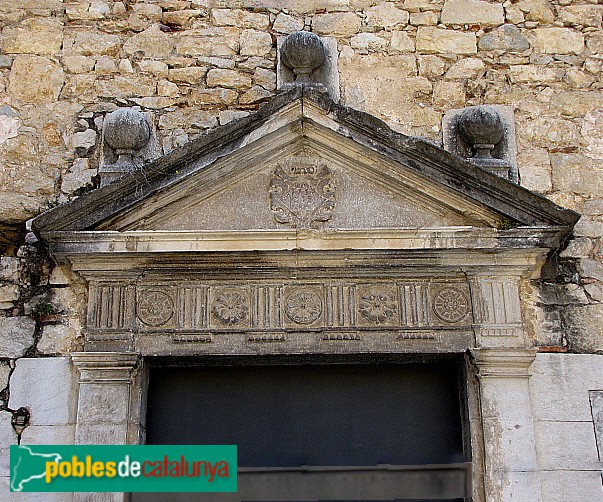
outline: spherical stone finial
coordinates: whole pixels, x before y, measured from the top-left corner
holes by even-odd
[[[468,108],[459,115],[458,122],[459,131],[464,140],[476,148],[476,150],[485,149],[491,150],[503,139],[505,130],[503,122],[497,110],[489,106],[478,106]]]
[[[118,155],[124,153],[133,154],[133,152],[142,148],[149,141],[151,133],[149,125],[144,115],[139,111],[129,108],[120,108],[106,115],[104,123],[104,137],[107,143]]]
[[[326,52],[322,40],[316,34],[306,31],[299,31],[291,34],[286,38],[281,47],[281,60],[285,66],[293,70],[296,77],[296,82],[303,83],[312,83],[309,75],[323,64],[326,56]]]

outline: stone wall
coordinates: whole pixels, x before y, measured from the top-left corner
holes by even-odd
[[[151,115],[163,154],[214,127],[250,113],[276,93],[276,50],[277,38],[302,28],[337,40],[341,103],[379,116],[398,131],[442,143],[442,118],[449,109],[482,104],[504,105],[513,109],[517,139],[517,161],[522,185],[582,214],[573,238],[540,280],[525,284],[525,303],[530,333],[545,350],[603,353],[603,96],[601,74],[603,67],[603,6],[596,1],[546,0],[493,1],[463,0],[296,0],[284,3],[273,0],[128,0],[120,1],[0,0],[0,252],[0,415],[3,428],[15,407],[9,376],[17,380],[22,358],[63,355],[81,348],[81,330],[85,306],[85,287],[65,269],[54,268],[25,225],[29,218],[97,186],[103,115],[121,106],[136,106]]]

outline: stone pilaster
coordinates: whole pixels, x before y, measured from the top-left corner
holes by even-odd
[[[507,347],[517,347],[526,346],[526,337],[522,320],[521,306],[519,292],[521,276],[502,276],[486,274],[474,275],[469,278],[475,322],[475,329],[477,346],[486,348]]]
[[[529,369],[537,351],[533,349],[474,349],[472,353],[477,366],[480,385],[482,419],[485,455],[485,484],[486,502],[540,502],[542,498],[535,441],[535,434],[530,403],[529,384]]]
[[[141,378],[138,370],[139,358],[138,354],[114,352],[82,352],[72,354],[72,361],[80,372],[78,407],[75,437],[75,444],[138,444],[140,440],[140,432],[139,419],[141,411],[140,396]],[[75,493],[74,502],[123,502],[126,496],[122,493]]]
[[[78,408],[75,440],[76,444],[117,444],[138,443],[137,438],[132,437],[129,425],[139,414],[132,406],[138,398],[137,386],[139,379],[136,371],[139,361],[139,355],[128,353],[104,352],[82,352],[72,354],[73,363],[80,371]]]

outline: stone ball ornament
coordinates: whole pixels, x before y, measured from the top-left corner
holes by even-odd
[[[124,154],[131,155],[136,151],[144,147],[149,140],[151,135],[150,127],[146,118],[141,112],[131,108],[120,108],[106,115],[104,123],[104,138],[107,143],[119,156]]]
[[[499,113],[493,107],[487,106],[469,107],[458,117],[459,130],[464,140],[471,144],[477,149],[481,146],[491,149],[503,139],[505,130],[504,125]]]
[[[281,60],[284,65],[292,70],[296,77],[296,83],[313,83],[309,75],[324,63],[326,56],[326,51],[322,40],[316,34],[306,31],[299,31],[291,34],[286,38],[281,47]]]

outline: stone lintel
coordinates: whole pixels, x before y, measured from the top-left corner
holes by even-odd
[[[489,378],[529,378],[530,374],[529,369],[538,351],[533,348],[490,348],[486,349],[472,349],[471,351],[478,368],[478,376],[480,379]]]

